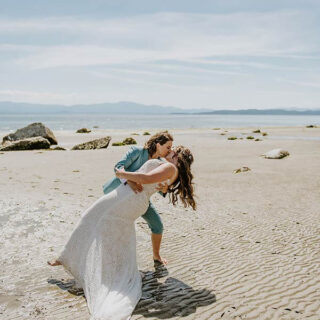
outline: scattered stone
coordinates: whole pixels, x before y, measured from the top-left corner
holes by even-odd
[[[91,130],[86,128],[83,128],[79,129],[75,132],[78,133],[90,133],[91,131]]]
[[[103,138],[93,140],[91,141],[76,145],[71,149],[73,150],[87,150],[98,149],[107,148],[111,140],[111,138],[112,137],[108,136]]]
[[[214,128],[211,130],[220,130],[220,128]]]
[[[267,153],[261,155],[263,156],[267,159],[281,159],[285,157],[290,155],[288,151],[281,149],[274,149],[272,150],[267,152]]]
[[[255,141],[262,141],[262,139],[256,138]]]
[[[246,139],[254,139],[254,137],[252,136],[247,136]]]
[[[258,130],[251,131],[254,133],[261,133],[260,129],[256,129]]]
[[[126,145],[122,142],[116,142],[112,143],[112,146],[124,146]]]
[[[307,125],[306,128],[317,128],[317,126],[315,125]]]
[[[38,137],[42,137],[50,142],[50,144],[56,145],[58,144],[57,140],[52,131],[41,123],[33,123],[25,127],[19,129],[15,132],[7,135],[3,137],[3,143],[15,141],[22,140],[29,138]]]
[[[238,138],[233,136],[232,137],[228,137],[228,140],[236,140]]]
[[[60,146],[58,146],[54,148],[51,148],[51,150],[60,151],[65,151],[66,149]]]
[[[9,142],[9,141],[5,142],[0,148],[0,151],[9,151],[28,150],[49,149],[50,147],[50,142],[46,139],[42,137],[38,137],[28,138],[16,141]]]
[[[136,140],[133,138],[129,137],[125,139],[122,141],[123,144],[128,145],[137,144]]]
[[[130,135],[140,135],[137,133],[133,133]]]
[[[262,132],[262,136],[267,136],[269,134],[266,132]]]
[[[98,128],[100,127],[96,125],[94,126],[92,127],[94,128]]]
[[[150,135],[150,133],[146,131],[146,132],[143,133],[143,135]]]
[[[225,135],[225,133],[220,133],[220,135]]]
[[[243,167],[239,168],[233,171],[234,174],[242,172],[250,171],[252,170],[248,167]]]

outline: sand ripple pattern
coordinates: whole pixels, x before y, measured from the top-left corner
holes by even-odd
[[[160,197],[156,196],[154,202],[161,212],[166,228],[162,251],[171,263],[167,268],[159,267],[155,269],[151,261],[151,252],[148,227],[142,219],[137,221],[138,252],[140,268],[143,275],[143,296],[134,313],[132,319],[169,319],[173,318],[196,319],[305,319],[319,320],[320,316],[320,289],[319,278],[320,262],[318,212],[312,212],[303,217],[300,208],[292,212],[289,219],[285,213],[280,210],[274,213],[260,215],[255,213],[233,210],[227,207],[223,209],[218,204],[203,201],[196,213],[180,207],[170,208]],[[21,204],[10,201],[1,203],[0,219],[3,232],[1,239],[0,304],[0,319],[89,319],[83,292],[74,290],[72,279],[59,268],[50,268],[44,263],[49,259],[61,248],[79,217],[83,207],[87,206],[88,201],[75,204],[71,201],[62,208],[52,207],[40,202],[36,203]],[[55,235],[48,241],[48,234]]]

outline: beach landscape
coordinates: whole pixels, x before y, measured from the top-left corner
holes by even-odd
[[[193,211],[180,205],[173,207],[166,199],[156,194],[152,200],[160,213],[164,224],[164,234],[161,254],[170,261],[167,267],[153,268],[149,228],[141,217],[136,222],[137,249],[139,268],[143,276],[143,295],[131,319],[314,319],[320,319],[320,253],[319,249],[320,219],[320,170],[319,127],[293,126],[283,127],[258,127],[179,129],[169,129],[174,137],[174,145],[186,145],[192,150],[195,160],[193,167],[198,209]],[[0,251],[1,258],[0,281],[0,319],[89,319],[85,298],[81,292],[73,290],[72,278],[60,267],[52,268],[45,263],[59,253],[84,210],[102,195],[102,185],[114,175],[113,166],[131,146],[112,146],[112,143],[132,136],[140,146],[149,138],[142,133],[148,130],[110,130],[95,128],[90,133],[80,134],[72,130],[66,131],[52,130],[59,143],[66,151],[35,150],[27,151],[0,151],[0,216],[1,228]],[[112,137],[107,149],[91,150],[70,150],[74,145],[107,136]],[[261,155],[278,148],[288,151],[289,155],[281,159],[267,159]],[[1,131],[1,140],[8,132]]]
[[[268,0],[137,1],[95,0],[43,1],[0,0],[0,320],[130,320],[163,319],[188,320],[320,320],[320,0]],[[143,146],[149,138],[161,131],[167,131],[174,137],[173,146],[182,145],[190,149],[194,157],[191,169],[193,175],[197,209],[185,208],[180,201],[174,206],[169,203],[169,195],[153,194],[155,185],[146,187],[150,192],[137,196],[125,185],[102,199],[104,185],[115,176],[114,166],[134,146]],[[172,149],[167,160],[179,167],[179,180],[172,183],[191,197],[189,167],[193,157],[188,150]],[[135,222],[137,260],[135,254],[133,221],[147,205],[149,194],[164,226],[160,257],[157,252],[160,236],[151,234],[149,226],[141,216]],[[117,174],[141,181],[172,181],[174,168],[168,164],[159,169],[156,176]],[[147,151],[137,148],[128,154],[128,163],[136,159],[127,169],[138,170],[147,160]],[[166,143],[148,148],[149,156],[156,158],[170,151],[171,137],[164,134],[157,140]],[[161,164],[156,160],[146,164],[142,171]],[[68,239],[80,220],[80,225],[71,244]],[[151,208],[148,220],[159,220]],[[68,240],[69,247],[64,251],[67,263],[60,254]],[[66,272],[59,262],[71,270],[73,275]],[[167,265],[161,264],[161,257],[169,261]]]

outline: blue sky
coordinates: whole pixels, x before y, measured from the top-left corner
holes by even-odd
[[[52,104],[74,104],[124,101],[190,108],[235,109],[246,108],[320,108],[320,0],[289,1],[259,0],[164,1],[142,0],[128,1],[116,0],[112,1],[94,0],[86,1],[0,0],[0,101],[11,101]]]

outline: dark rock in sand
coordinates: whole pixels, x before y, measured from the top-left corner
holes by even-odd
[[[91,131],[91,130],[86,128],[83,128],[79,129],[75,132],[78,133],[90,133]]]
[[[124,146],[126,145],[122,142],[116,142],[112,143],[112,146]]]
[[[51,150],[61,151],[65,151],[66,149],[60,146],[58,146],[54,148],[51,148]]]
[[[233,172],[234,174],[242,172],[246,172],[252,170],[248,167],[240,167],[242,168],[235,169]]]
[[[71,149],[73,150],[85,150],[98,149],[107,148],[111,140],[111,137],[109,136],[106,137],[94,140],[80,144],[76,145]]]
[[[31,137],[33,138],[29,138],[11,142],[9,141],[5,142],[0,148],[1,151],[8,151],[27,150],[48,149],[50,148],[50,141],[42,137]]]
[[[122,141],[123,144],[128,145],[137,144],[136,140],[133,138],[130,137],[125,139]]]
[[[22,140],[27,138],[38,137],[42,137],[48,140],[51,144],[55,145],[58,144],[57,140],[52,131],[41,123],[33,123],[23,128],[18,129],[15,133],[12,133],[8,135],[3,138],[3,144],[8,141],[13,141]]]

